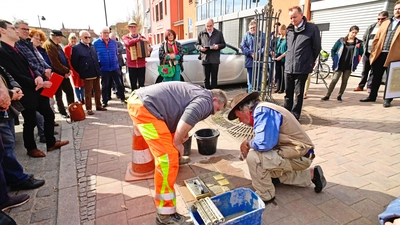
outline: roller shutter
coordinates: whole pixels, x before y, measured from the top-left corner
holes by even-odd
[[[240,43],[238,32],[240,26],[239,25],[239,19],[233,19],[235,20],[224,21],[222,26],[222,30],[224,37],[226,43],[229,43],[236,47],[239,47]]]

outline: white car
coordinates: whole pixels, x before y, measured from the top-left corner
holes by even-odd
[[[240,83],[247,83],[247,71],[244,67],[245,56],[241,53],[239,49],[227,43],[225,48],[221,50],[221,55],[220,59],[221,63],[219,67],[218,80],[218,85],[222,85]],[[199,51],[194,46],[196,39],[190,39],[186,40],[177,40],[181,43],[184,52],[183,63],[184,70],[181,74],[181,81],[185,81],[204,86],[204,74],[203,67],[200,60],[198,59],[199,55]],[[158,74],[159,56],[159,45],[155,45],[150,57],[146,58],[147,63],[146,67],[145,84],[147,86],[156,83],[162,82],[162,77]],[[130,83],[128,69],[124,74],[124,85],[130,88]]]

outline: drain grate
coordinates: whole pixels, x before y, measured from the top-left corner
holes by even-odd
[[[226,129],[225,131],[231,135],[232,137],[236,138],[241,141],[246,140],[252,139],[254,136],[253,128],[242,123],[238,121],[238,119],[231,121],[227,119],[230,109],[224,109],[212,117],[213,122]],[[309,113],[303,110],[300,120],[300,122],[305,131],[312,130],[322,126],[329,126],[339,123],[335,121],[324,119]]]
[[[235,138],[236,138],[242,141],[243,140],[247,140],[253,138],[254,135],[253,128],[242,123],[238,121],[238,119],[231,121],[227,119],[230,109],[224,109],[218,113],[213,116],[212,119],[215,123],[224,128],[225,128],[228,133]]]

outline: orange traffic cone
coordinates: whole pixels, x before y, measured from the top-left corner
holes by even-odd
[[[154,171],[155,167],[154,158],[150,151],[148,146],[143,137],[133,134],[132,141],[132,163],[128,163],[125,179],[127,182],[139,180],[150,179],[154,177]]]

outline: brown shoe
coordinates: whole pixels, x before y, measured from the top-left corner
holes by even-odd
[[[54,146],[47,148],[47,151],[52,151],[61,147],[70,143],[69,142],[68,140],[65,141],[56,141],[56,144],[55,142]]]
[[[363,91],[363,88],[358,87],[353,90],[355,91]]]
[[[54,131],[54,135],[58,135],[59,133],[60,132]]]
[[[96,111],[107,111],[107,108],[101,107],[103,108],[96,108]]]
[[[60,125],[58,123],[54,121],[54,125],[55,127]]]
[[[29,150],[27,153],[27,155],[28,155],[34,158],[44,157],[47,155],[40,150],[38,149],[31,149],[33,150]]]
[[[93,115],[95,113],[91,110],[87,110],[87,114],[89,115]]]

